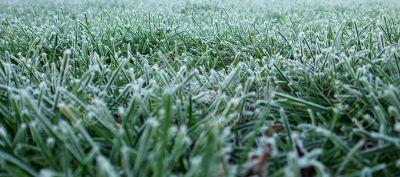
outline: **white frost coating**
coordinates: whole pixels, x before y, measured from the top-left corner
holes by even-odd
[[[146,124],[154,128],[158,127],[160,125],[158,120],[154,118],[150,118],[146,120]]]
[[[2,127],[0,127],[0,137],[4,137],[3,138],[7,136],[7,134],[6,130]]]
[[[105,157],[100,155],[101,156],[97,156],[96,160],[99,170],[105,175],[109,177],[116,177],[118,176],[114,170],[113,166],[111,164]]]
[[[38,174],[42,177],[52,177],[57,176],[52,170],[48,169],[42,169],[41,171],[40,169],[40,174]]]

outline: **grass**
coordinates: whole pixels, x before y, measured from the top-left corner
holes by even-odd
[[[103,0],[67,1],[58,0],[16,1],[4,0],[0,5],[0,176],[183,176],[189,177],[218,176],[291,176],[295,177],[318,176],[399,176],[400,151],[400,4],[396,1],[371,0],[330,2],[301,0],[297,1],[215,1],[107,1]]]

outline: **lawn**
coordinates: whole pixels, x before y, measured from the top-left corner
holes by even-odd
[[[22,176],[67,177],[77,176],[110,177],[138,177],[143,176],[166,177],[248,177],[252,176],[267,177],[321,177],[340,176],[345,177],[400,176],[400,1],[396,0],[194,0],[32,0],[0,0],[0,176]]]

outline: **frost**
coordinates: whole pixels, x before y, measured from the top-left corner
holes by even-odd
[[[159,121],[157,119],[153,118],[150,118],[146,120],[146,124],[154,128],[158,127],[159,125]]]

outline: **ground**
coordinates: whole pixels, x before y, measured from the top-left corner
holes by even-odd
[[[347,0],[332,1],[314,0],[155,0],[139,1],[117,0],[54,0],[1,0],[0,8],[0,176],[150,176],[161,177],[174,176],[197,177],[240,176],[297,177],[320,176],[400,176],[400,34],[400,3],[396,0]]]

